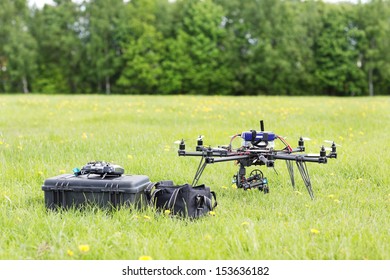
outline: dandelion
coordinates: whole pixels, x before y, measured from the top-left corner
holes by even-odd
[[[151,220],[151,217],[146,215],[145,215],[142,217],[146,220]]]
[[[133,156],[129,154],[127,156],[128,159],[133,159]]]
[[[233,189],[237,189],[237,185],[234,183],[232,186]]]
[[[153,258],[151,256],[143,255],[139,257],[138,260],[153,260]]]
[[[38,175],[42,176],[43,174],[43,172],[42,171],[38,171]]]
[[[220,187],[223,189],[227,189],[227,187],[225,186]]]
[[[82,139],[87,139],[88,138],[87,133],[83,132],[82,137],[81,135]]]
[[[164,215],[169,216],[171,213],[172,212],[168,209],[164,211]]]
[[[321,232],[317,229],[313,228],[309,231],[313,234],[318,234]]]
[[[242,224],[240,225],[244,227],[249,226],[249,222],[245,221],[246,222],[240,223]]]
[[[212,238],[210,234],[206,234],[203,239],[208,241],[212,240]]]
[[[75,254],[74,253],[72,250],[67,250],[67,255],[71,257]]]
[[[80,252],[85,253],[89,251],[90,250],[90,246],[87,244],[82,244],[78,246],[78,247],[80,251]]]
[[[215,216],[217,214],[213,211],[210,211],[209,214],[211,216]]]

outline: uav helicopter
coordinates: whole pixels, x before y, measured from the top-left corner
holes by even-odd
[[[293,162],[295,162],[303,180],[311,199],[314,199],[314,196],[306,162],[325,164],[331,159],[337,159],[337,146],[341,146],[332,141],[325,140],[332,145],[326,148],[323,144],[318,154],[311,154],[305,153],[305,147],[304,142],[311,139],[299,137],[297,148],[292,148],[285,138],[270,131],[264,131],[264,123],[262,119],[260,122],[260,131],[252,130],[232,135],[229,145],[223,146],[218,146],[217,148],[207,147],[203,146],[203,136],[198,137],[196,151],[186,151],[185,141],[181,140],[174,142],[179,144],[178,156],[192,156],[201,158],[192,183],[193,186],[197,184],[205,168],[209,164],[231,161],[235,161],[239,166],[238,172],[233,177],[233,181],[238,187],[246,190],[256,188],[265,193],[269,192],[268,180],[260,169],[255,169],[246,178],[246,167],[253,166],[265,166],[269,168],[274,168],[275,160],[283,160],[286,162],[292,185],[295,189],[295,184]],[[232,145],[233,140],[239,137],[243,138],[241,147],[234,149]],[[281,149],[275,149],[275,140],[281,141],[284,147]]]

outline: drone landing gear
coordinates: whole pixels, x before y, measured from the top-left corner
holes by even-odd
[[[196,172],[195,176],[192,183],[192,186],[196,186],[196,185],[198,182],[208,162],[202,157],[198,166],[198,168]]]
[[[238,174],[233,176],[233,181],[237,186],[237,188],[243,188],[244,190],[248,190],[253,188],[257,188],[265,193],[269,193],[269,190],[267,178],[266,179],[261,171],[262,170],[257,169],[253,170],[248,178],[245,177],[245,167],[241,165]]]
[[[296,161],[297,166],[303,180],[311,199],[314,199],[314,194],[313,192],[311,183],[310,178],[306,164],[304,161]],[[286,161],[287,167],[290,177],[293,188],[295,189],[295,185],[294,172],[293,165],[292,161]]]

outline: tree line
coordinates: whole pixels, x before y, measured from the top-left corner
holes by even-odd
[[[320,1],[280,0],[100,0],[79,1],[55,0],[53,5],[46,5],[42,8],[29,7],[26,0],[0,0],[0,93],[22,92],[55,93],[182,94],[271,95],[324,95],[355,96],[381,94],[390,94],[390,0],[373,0],[355,4],[342,2],[335,4]]]

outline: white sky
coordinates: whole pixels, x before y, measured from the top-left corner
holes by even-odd
[[[31,7],[34,4],[36,4],[37,7],[40,8],[44,6],[44,4],[48,3],[49,4],[54,3],[50,0],[28,0],[28,1]]]

